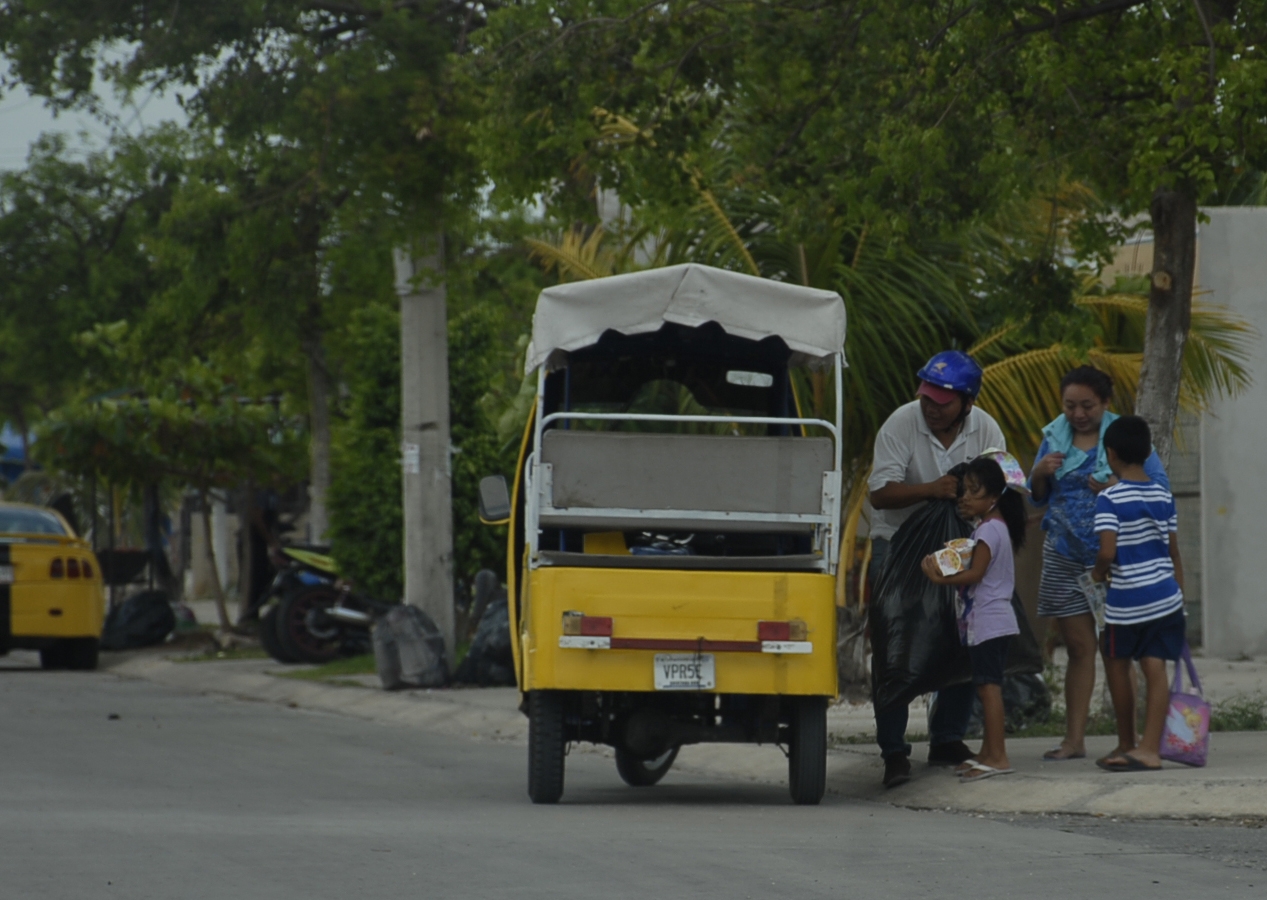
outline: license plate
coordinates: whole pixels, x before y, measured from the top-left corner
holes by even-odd
[[[0,584],[12,584],[14,581],[14,569],[12,565],[0,565]]]
[[[715,664],[713,654],[657,654],[654,658],[654,669],[655,689],[660,690],[711,690],[715,688]]]

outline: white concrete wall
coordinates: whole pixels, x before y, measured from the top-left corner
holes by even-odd
[[[1202,608],[1205,655],[1230,658],[1267,654],[1267,464],[1267,342],[1255,340],[1250,366],[1254,384],[1237,399],[1218,403],[1203,419],[1201,433]],[[1210,221],[1200,227],[1199,287],[1212,292],[1197,299],[1225,306],[1252,323],[1263,336],[1267,336],[1267,208],[1205,208]]]

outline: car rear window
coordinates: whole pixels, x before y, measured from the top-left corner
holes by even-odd
[[[65,535],[67,531],[55,515],[40,510],[0,507],[0,534],[36,534]]]

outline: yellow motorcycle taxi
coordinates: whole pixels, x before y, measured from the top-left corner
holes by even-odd
[[[507,577],[516,672],[529,724],[528,794],[535,803],[555,803],[563,794],[566,748],[574,741],[613,746],[619,775],[631,786],[653,785],[669,770],[681,746],[708,742],[773,743],[787,752],[791,797],[798,804],[817,804],[824,794],[828,704],[837,695],[835,586],[841,501],[841,399],[845,311],[840,295],[691,264],[551,287],[539,295],[525,367],[537,373],[537,393],[512,486],[496,475],[481,482],[481,517],[510,524]],[[828,367],[835,376],[835,420],[805,417],[799,411],[791,376],[797,366]]]

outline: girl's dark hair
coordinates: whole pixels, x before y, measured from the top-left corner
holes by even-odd
[[[1025,543],[1027,520],[1023,499],[1018,492],[1009,489],[1002,469],[996,460],[987,457],[975,459],[967,463],[963,473],[963,478],[970,478],[979,484],[988,497],[997,497],[997,506],[1007,527],[1014,549],[1019,550]]]
[[[1085,365],[1073,369],[1064,375],[1061,381],[1060,389],[1062,394],[1069,385],[1077,385],[1084,386],[1092,390],[1103,402],[1107,402],[1112,398],[1114,388],[1112,378],[1106,373],[1090,365]]]

